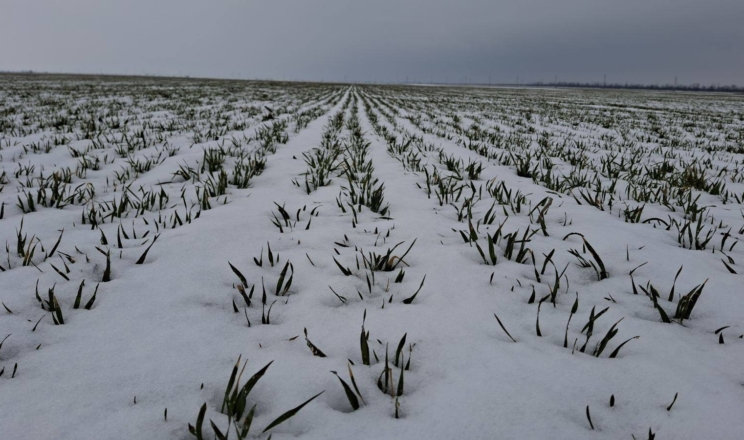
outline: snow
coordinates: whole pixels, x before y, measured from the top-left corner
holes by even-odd
[[[224,433],[229,418],[220,411],[230,373],[239,356],[248,361],[241,383],[269,362],[274,362],[247,398],[257,407],[250,438],[359,439],[372,438],[647,438],[649,428],[661,438],[739,439],[744,431],[744,338],[744,289],[741,279],[743,246],[729,247],[742,238],[744,190],[743,169],[744,100],[740,97],[613,92],[282,84],[132,79],[128,80],[5,77],[1,78],[2,120],[19,122],[27,114],[35,124],[78,104],[83,112],[118,111],[131,137],[146,120],[183,122],[186,108],[195,108],[202,129],[223,125],[219,113],[238,120],[241,108],[257,108],[244,116],[247,126],[198,143],[186,129],[161,133],[148,128],[149,147],[130,153],[144,161],[168,144],[179,151],[126,183],[134,191],[162,188],[170,196],[166,209],[127,214],[94,228],[80,221],[91,205],[123,195],[114,175],[130,166],[115,151],[122,128],[111,128],[104,149],[90,150],[89,157],[101,157],[101,167],[71,181],[73,187],[88,181],[97,189],[93,201],[24,213],[16,204],[23,193],[27,176],[14,177],[19,166],[33,165],[35,178],[78,163],[64,144],[47,153],[24,152],[22,147],[68,133],[48,127],[12,134],[8,124],[0,125],[1,167],[8,174],[0,200],[5,203],[0,234],[10,248],[0,276],[0,299],[13,313],[0,309],[0,338],[10,335],[0,349],[0,426],[6,439],[195,438],[187,431],[206,401],[204,438],[213,438],[210,418]],[[596,209],[574,193],[552,191],[505,165],[466,149],[468,128],[473,124],[504,134],[505,144],[488,146],[496,153],[518,146],[503,133],[518,132],[530,139],[529,148],[536,152],[541,131],[587,144],[586,155],[598,166],[612,137],[649,149],[644,163],[699,159],[713,180],[722,166],[729,199],[694,189],[711,216],[704,229],[721,225],[704,251],[681,248],[675,227],[623,221],[622,208],[644,204],[626,198],[627,180],[620,178],[612,208]],[[420,136],[422,164],[450,175],[431,146],[450,156],[485,165],[474,187],[482,187],[482,199],[472,207],[474,225],[494,203],[485,186],[492,178],[523,194],[528,203],[518,211],[496,204],[494,224],[478,226],[479,244],[489,258],[486,235],[506,220],[502,233],[538,229],[529,243],[539,271],[551,249],[558,272],[567,266],[554,307],[549,299],[540,305],[540,337],[535,333],[538,304],[553,284],[556,272],[550,264],[537,282],[531,258],[524,264],[505,258],[506,240],[497,245],[497,265],[486,265],[473,243],[465,243],[458,230],[468,231],[468,220],[458,221],[456,210],[471,193],[469,178],[455,208],[426,195],[426,174],[407,169],[388,149],[381,126],[402,141],[407,133]],[[358,116],[375,177],[385,184],[385,217],[363,206],[353,224],[346,177],[334,175],[330,184],[306,194],[303,153],[319,147],[332,115]],[[265,153],[266,169],[244,190],[229,185],[226,196],[210,198],[211,209],[173,229],[172,212],[185,215],[184,203],[199,205],[195,188],[206,184],[172,175],[181,165],[199,168],[205,150],[238,141],[241,150],[262,152],[255,129],[286,119],[288,141]],[[387,348],[391,358],[405,333],[404,359],[410,361],[396,419],[395,399],[377,388]],[[630,273],[638,286],[651,282],[662,294],[658,302],[672,318],[680,296],[708,280],[689,319],[664,324],[647,294],[633,295]],[[400,271],[377,272],[370,292],[360,250],[381,253],[403,241],[393,254],[399,256],[416,240],[400,267],[406,272],[402,283],[393,282]],[[28,267],[14,251],[21,221],[30,241],[34,235],[48,252],[65,229],[57,251],[72,256],[66,281],[51,265],[64,272],[62,254],[45,259],[40,244]],[[579,267],[570,249],[594,262],[574,232],[582,233],[606,265],[610,277],[599,282],[593,269]],[[684,210],[648,202],[641,219],[684,220]],[[36,282],[43,301],[52,285],[66,322],[59,326],[35,298]],[[349,384],[348,362],[365,403],[354,412],[334,371]],[[229,260],[255,288],[251,307],[245,307]],[[591,309],[605,309],[584,354],[579,352]],[[293,263],[293,280],[287,296],[273,295],[286,261]],[[360,336],[364,313],[370,348],[381,359],[362,365]],[[301,220],[281,233],[271,220],[279,214],[275,202]],[[547,196],[554,199],[545,217],[548,237],[541,230],[531,209]],[[261,435],[271,421],[324,390],[290,420]],[[596,345],[619,319],[618,333],[599,357],[591,356]],[[320,109],[306,128],[294,132],[295,112]],[[72,308],[81,280],[84,305],[100,281],[92,310]],[[272,306],[269,325],[262,324],[261,278]],[[100,283],[107,259],[95,248],[111,249],[112,280]],[[579,306],[568,329],[568,348],[563,347],[566,324],[578,292]],[[570,175],[573,165],[555,157],[554,172]],[[660,146],[672,137],[690,141],[689,147]],[[156,234],[160,235],[141,265],[135,264]],[[310,341],[327,356],[314,356],[305,341],[305,328]],[[120,250],[116,239],[120,223],[128,236]],[[277,120],[262,121],[266,105],[275,110]],[[364,103],[370,103],[379,122],[375,128]],[[69,146],[83,150],[90,140],[72,140]],[[681,265],[672,303],[666,298]],[[613,358],[608,356],[620,343],[636,335]],[[279,263],[268,264],[267,242]],[[346,124],[338,134],[343,143],[351,132]],[[226,157],[224,168],[232,172],[236,158]],[[425,278],[422,289],[410,304],[405,303]],[[333,259],[354,272],[345,277]],[[517,342],[501,330],[494,313]],[[721,261],[731,256],[732,274]],[[721,253],[722,233],[731,233]],[[724,345],[714,332],[723,326]],[[396,387],[401,368],[392,367]],[[168,227],[154,226],[160,214]],[[306,230],[311,209],[318,213]],[[537,300],[528,302],[534,285]]]

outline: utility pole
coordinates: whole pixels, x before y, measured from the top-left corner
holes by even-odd
[[[604,75],[603,85],[605,88],[607,84],[606,79],[606,72]]]

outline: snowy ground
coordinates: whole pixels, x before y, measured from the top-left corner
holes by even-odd
[[[255,404],[248,438],[365,439],[392,438],[582,438],[739,439],[744,431],[744,243],[744,112],[744,99],[737,96],[630,92],[320,85],[193,80],[15,76],[0,76],[0,240],[7,242],[0,280],[0,350],[0,423],[3,439],[216,438],[216,430],[238,439]],[[269,368],[247,395],[237,390],[272,360]],[[295,415],[261,433],[282,415],[321,392]],[[237,360],[245,371],[224,399]]]

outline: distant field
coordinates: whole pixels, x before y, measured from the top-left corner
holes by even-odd
[[[6,251],[0,258],[0,430],[2,439],[250,439],[498,439],[513,438],[610,439],[739,439],[744,431],[744,230],[744,97],[737,95],[569,89],[384,86],[121,77],[0,75],[0,239]]]

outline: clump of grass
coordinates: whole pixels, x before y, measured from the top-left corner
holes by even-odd
[[[393,255],[393,253],[397,247],[403,243],[402,241],[391,248],[389,248],[385,254],[378,254],[375,252],[369,252],[367,256],[362,252],[361,253],[364,266],[372,271],[377,271],[390,272],[395,270],[399,265],[401,263],[407,264],[404,259],[408,254],[416,242],[415,238],[409,247],[400,257]]]
[[[212,420],[209,421],[216,439],[228,439],[230,432],[230,427],[233,426],[236,437],[240,440],[248,438],[257,404],[254,404],[246,414],[249,394],[258,382],[265,374],[274,361],[270,362],[251,377],[244,385],[240,386],[240,380],[247,364],[247,359],[240,369],[241,356],[239,357],[232,371],[224,396],[220,412],[228,416],[228,425],[225,431],[228,434],[223,433]],[[324,392],[320,392],[300,405],[282,414],[267,426],[261,433],[265,433],[271,429],[288,420],[298,413],[301,409]],[[204,440],[203,428],[207,407],[205,402],[200,409],[195,425],[188,424],[188,431],[199,440]]]
[[[678,395],[678,393],[675,393],[674,397],[671,403],[666,409],[667,411],[671,411],[671,410],[675,403],[677,399]]]
[[[276,300],[271,303],[267,313],[265,309],[266,304],[265,300],[262,304],[262,324],[269,325],[270,325],[270,313],[273,307],[273,306],[276,302]],[[248,321],[249,326],[250,328],[250,321]],[[246,319],[248,319],[247,316],[246,314]]]
[[[585,352],[586,347],[590,339],[593,334],[594,326],[595,322],[605,313],[610,309],[608,307],[595,314],[595,307],[593,307],[590,313],[589,319],[587,323],[582,329],[581,333],[586,332],[586,338],[585,342],[581,348],[580,347],[580,352]]]
[[[158,239],[160,235],[156,235],[151,243],[146,249],[140,257],[135,264],[139,265],[143,264],[147,255],[149,251],[155,243],[157,239]]]
[[[510,334],[506,329],[505,327],[497,315],[494,312],[494,317],[495,317],[498,323],[502,329],[512,341],[516,343],[517,342]]]
[[[352,270],[347,267],[345,267],[338,262],[335,257],[332,257],[334,261],[344,275],[344,276],[348,276],[352,275]]]
[[[572,316],[578,311],[579,304],[578,293],[579,292],[577,292],[575,301],[570,312],[570,313],[566,327],[566,329],[564,339],[564,348],[568,348],[568,332]]]
[[[706,278],[705,282],[695,287],[685,295],[681,297],[678,303],[675,314],[675,319],[679,319],[681,324],[685,319],[689,319],[694,308],[708,280]]]
[[[581,233],[573,232],[575,233],[570,233],[563,238],[564,242],[569,237],[575,235],[580,236],[582,239],[586,250],[588,250],[595,261],[590,261],[585,259],[575,250],[568,251],[579,260],[580,267],[592,267],[595,271],[599,281],[610,277],[602,260],[596,251]]]
[[[105,251],[100,248],[96,246],[96,248],[100,253],[106,257],[106,264],[102,278],[101,282],[107,282],[111,281],[111,269],[110,248]]]
[[[311,352],[314,356],[321,357],[326,357],[325,353],[324,353],[308,339],[308,333],[306,328],[305,327],[304,332],[306,344],[311,351]]]
[[[80,285],[74,302],[73,309],[79,309],[81,303],[83,290],[85,284],[85,280],[83,280]],[[96,286],[93,294],[89,300],[84,307],[85,310],[90,310],[94,304],[97,294],[98,288],[100,284],[96,284]]]
[[[247,280],[243,274],[234,266],[228,261],[228,263],[233,272],[239,279],[240,280],[243,287],[246,288],[248,287],[248,283]]]
[[[357,385],[350,365],[347,365],[350,379],[353,387],[353,392],[351,387],[340,377],[336,371],[331,371],[339,380],[343,388],[348,401],[351,406],[353,411],[355,411],[360,408],[359,400],[365,403],[363,398],[359,390]]]
[[[8,334],[1,342],[0,340],[0,350],[2,350],[2,347],[5,342],[12,334]]]
[[[397,387],[395,386],[394,379],[394,371],[390,366],[387,347],[386,348],[385,364],[382,372],[378,378],[377,383],[378,388],[385,394],[387,394],[394,398],[404,394],[404,374],[405,368],[400,368],[399,378]]]
[[[404,299],[403,302],[405,304],[411,304],[421,290],[424,284],[426,278],[426,274],[424,276],[421,283],[419,287],[413,295],[408,298]]]
[[[723,330],[724,330],[730,327],[731,326],[725,326],[718,329],[714,332],[714,334],[719,335],[719,344],[724,344]]]
[[[275,295],[280,296],[286,296],[292,284],[294,273],[294,269],[292,264],[288,260],[285,265],[280,274],[276,287],[275,291]],[[287,278],[288,269],[289,271],[289,278]]]
[[[362,361],[363,365],[370,365],[370,360],[369,337],[369,331],[365,332],[366,312],[366,308],[363,317],[363,321],[360,338],[360,345]]]
[[[696,286],[686,294],[680,297],[673,319],[679,320],[680,325],[685,319],[689,319],[708,280],[707,279],[701,284]],[[646,286],[640,285],[636,286],[635,282],[631,274],[631,279],[633,290],[636,295],[639,288],[642,291],[652,300],[654,307],[658,312],[663,323],[671,323],[672,321],[664,309],[659,303],[660,294],[656,288],[649,281]],[[673,301],[676,281],[682,270],[681,266],[676,275],[668,298],[670,302]]]

